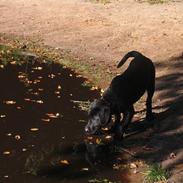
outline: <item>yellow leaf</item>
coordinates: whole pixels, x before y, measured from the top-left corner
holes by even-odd
[[[12,101],[4,101],[5,104],[11,105],[16,104],[16,101],[10,100]]]
[[[46,122],[50,122],[50,119],[43,119],[45,118],[41,119],[42,121]]]
[[[34,131],[34,132],[39,130],[39,128],[31,128],[30,131]]]
[[[5,155],[9,155],[10,153],[10,151],[4,151],[3,154]]]
[[[97,138],[96,141],[97,144],[100,144],[101,143],[101,139]]]
[[[60,163],[64,164],[69,165],[69,162],[66,160],[61,160]]]

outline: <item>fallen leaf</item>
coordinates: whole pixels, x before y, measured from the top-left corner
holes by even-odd
[[[71,77],[74,75],[70,74],[68,75]]]
[[[130,168],[132,169],[137,168],[137,165],[134,163],[130,163]]]
[[[12,136],[12,134],[10,133],[5,134],[8,136]]]
[[[11,61],[10,64],[12,65],[16,65],[16,61]]]
[[[88,140],[92,140],[94,138],[90,136],[87,137]]]
[[[47,119],[43,118],[41,120],[45,122],[50,122],[50,119],[48,117]]]
[[[18,140],[22,139],[21,138],[21,136],[19,135],[15,135],[15,139]]]
[[[58,118],[59,117],[59,113],[54,114],[52,113],[46,113],[47,116],[51,118]]]
[[[105,138],[107,139],[111,139],[113,137],[111,135],[107,135]]]
[[[100,144],[102,140],[98,138],[96,140],[96,144]]]
[[[40,104],[43,104],[43,102],[44,101],[40,100],[35,101]]]
[[[48,77],[52,79],[56,76],[53,74],[49,74]]]
[[[6,155],[8,155],[12,153],[9,151],[4,151],[3,154]]]
[[[91,88],[92,92],[94,90],[98,90],[98,87],[96,86],[92,86]]]
[[[69,162],[66,160],[61,160],[60,163],[64,164],[69,165]]]
[[[90,169],[88,168],[83,168],[80,170],[84,171],[88,171]]]
[[[4,66],[5,65],[0,65],[0,69],[1,67],[3,70]]]
[[[60,93],[60,91],[55,91],[55,94],[59,95]]]
[[[58,89],[59,89],[60,91],[61,87],[59,84],[57,88]]]
[[[9,176],[8,175],[4,175],[4,178],[8,178]]]
[[[34,132],[39,130],[39,128],[32,128],[29,130]]]
[[[23,153],[24,152],[28,150],[25,148],[22,149]]]
[[[16,101],[11,100],[9,101],[4,101],[5,104],[10,105],[16,104]]]
[[[5,118],[7,116],[3,114],[1,116],[0,114],[0,118]]]

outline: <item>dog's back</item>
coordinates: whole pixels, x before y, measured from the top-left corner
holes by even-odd
[[[129,57],[134,57],[134,58],[129,65],[125,72],[118,76],[113,79],[111,83],[110,87],[117,97],[117,98],[123,100],[123,105],[125,102],[125,105],[130,105],[136,102],[144,93],[150,87],[154,86],[155,78],[155,69],[153,64],[151,60],[140,53],[136,51],[131,51],[125,55],[119,63],[117,67],[121,67],[126,61]]]

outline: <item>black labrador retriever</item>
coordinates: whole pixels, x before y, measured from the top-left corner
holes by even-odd
[[[89,118],[88,123],[85,127],[85,132],[88,134],[94,134],[100,129],[107,126],[107,125],[111,120],[111,116],[115,114],[115,120],[114,125],[112,129],[118,138],[122,137],[130,122],[134,114],[133,104],[140,99],[140,98],[147,90],[146,111],[146,119],[150,121],[154,119],[152,111],[152,98],[154,93],[155,87],[155,68],[151,60],[142,54],[137,51],[131,51],[126,54],[118,64],[117,68],[121,67],[126,61],[129,57],[134,57],[134,58],[129,65],[125,72],[120,75],[116,76],[112,81],[108,89],[106,90],[101,98],[91,103],[89,111]],[[121,124],[120,120],[121,118],[121,113],[123,113],[123,119]]]

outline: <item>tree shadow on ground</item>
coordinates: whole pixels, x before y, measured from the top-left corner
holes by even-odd
[[[154,108],[157,112],[157,118],[152,122],[143,121],[137,122],[132,123],[129,131],[137,131],[133,135],[129,135],[124,141],[124,145],[128,147],[134,146],[137,151],[136,155],[141,159],[149,163],[160,163],[164,168],[168,168],[172,171],[176,166],[180,166],[183,162],[183,145],[182,141],[183,135],[183,107],[182,109],[183,103],[183,56],[170,60],[166,63],[157,63],[156,66],[158,72],[161,71],[159,75],[156,80],[156,100],[160,100],[161,105]],[[161,109],[161,112],[158,111]]]

